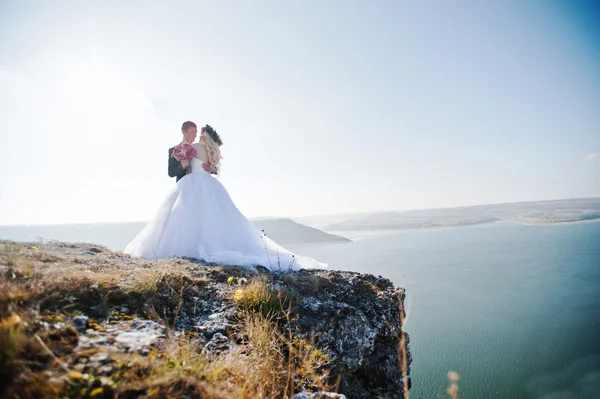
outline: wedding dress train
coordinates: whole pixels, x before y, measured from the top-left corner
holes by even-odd
[[[190,164],[192,172],[180,180],[175,187],[168,195],[151,221],[127,246],[124,252],[132,256],[152,259],[174,257],[188,257],[224,265],[236,265],[250,267],[260,265],[275,271],[297,270],[303,268],[322,268],[327,266],[311,258],[295,255],[264,235],[238,210],[221,182],[203,169],[203,161],[194,157]]]

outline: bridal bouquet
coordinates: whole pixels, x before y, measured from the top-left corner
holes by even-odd
[[[172,156],[179,161],[186,161],[190,162],[196,154],[196,149],[191,145],[186,143],[182,143],[178,145],[173,149]]]

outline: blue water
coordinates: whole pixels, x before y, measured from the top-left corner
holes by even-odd
[[[463,399],[498,398],[582,398],[600,398],[600,223],[547,226],[527,226],[505,222],[486,225],[456,228],[375,232],[345,232],[341,234],[357,240],[351,243],[289,245],[291,250],[329,263],[330,268],[359,271],[385,276],[406,289],[408,317],[405,329],[411,336],[410,347],[413,357],[411,398],[446,398],[447,372],[451,370],[461,374],[459,397]],[[0,238],[31,240],[40,237],[77,241],[91,241],[121,250],[140,228],[123,225],[90,225],[85,230],[71,231],[55,228],[52,236],[33,227],[17,232],[0,227]]]
[[[296,246],[292,249],[330,263],[330,267],[383,275],[407,290],[408,319],[405,328],[411,337],[410,346],[413,355],[411,396],[427,398],[446,397],[447,372],[451,370],[461,374],[459,398],[600,398],[600,223],[553,226],[527,226],[511,223],[497,223],[472,227],[388,232],[372,235],[356,234],[357,241],[349,244]]]

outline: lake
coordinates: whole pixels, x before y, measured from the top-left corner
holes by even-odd
[[[469,227],[375,232],[338,232],[357,241],[348,244],[308,245],[294,246],[289,248],[329,263],[332,269],[351,270],[385,276],[406,289],[408,318],[405,329],[410,335],[410,348],[413,356],[411,396],[427,398],[446,397],[447,372],[451,370],[461,374],[459,398],[553,398],[600,398],[600,223],[545,226],[528,226],[507,222]]]
[[[542,226],[528,226],[507,222],[469,227],[369,232],[331,232],[356,240],[350,243],[328,243],[289,245],[288,249],[327,262],[332,269],[349,270],[385,276],[407,291],[406,305],[408,316],[405,329],[410,335],[410,348],[413,357],[411,398],[446,398],[447,371],[456,371],[461,375],[459,397],[463,399],[502,398],[586,399],[600,397],[600,223]],[[64,226],[0,227],[0,239],[35,240],[39,237],[76,241],[81,240],[95,242],[117,250],[122,249],[144,224],[104,224],[72,227]]]

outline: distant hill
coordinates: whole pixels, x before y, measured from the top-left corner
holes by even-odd
[[[355,219],[376,214],[380,212],[365,212],[361,213],[356,213],[334,214],[315,215],[309,216],[295,217],[291,218],[298,223],[311,227],[322,229],[326,226],[343,222],[351,219]]]
[[[600,198],[587,198],[583,199],[556,200],[483,205],[454,208],[446,208],[406,211],[387,212],[355,218],[325,226],[324,230],[336,231],[353,230],[369,230],[415,228],[461,226],[495,222],[501,220],[510,220],[521,223],[532,224],[551,224],[596,221],[600,220]]]
[[[264,230],[268,237],[272,238],[273,240],[282,245],[298,243],[315,242],[351,242],[347,238],[327,233],[320,230],[297,223],[290,219],[259,219],[257,220],[251,220],[252,224],[260,230]]]
[[[351,230],[374,230],[389,229],[412,228],[443,227],[462,226],[496,222],[500,219],[489,217],[471,217],[409,216],[404,215],[401,213],[387,213],[380,215],[375,215],[331,225],[325,227],[326,230],[336,231]]]

